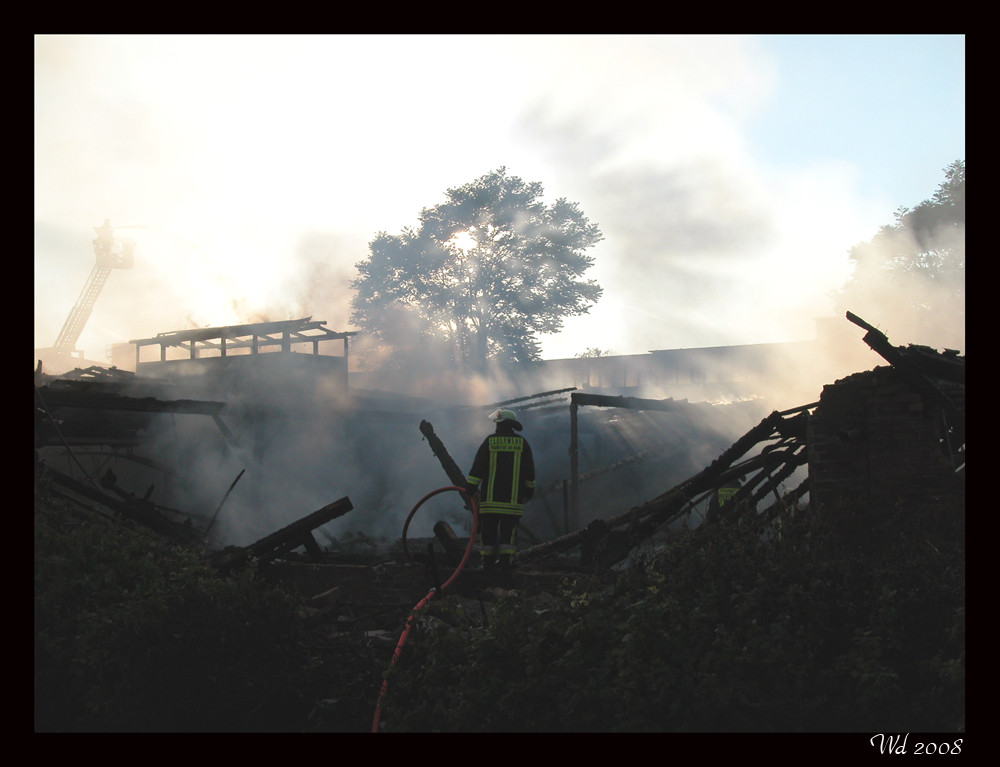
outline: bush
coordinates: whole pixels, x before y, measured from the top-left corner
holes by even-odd
[[[568,580],[560,599],[543,603],[512,592],[496,605],[488,627],[460,625],[447,611],[448,600],[430,603],[428,613],[440,619],[428,629],[415,631],[393,671],[384,706],[385,729],[397,731],[700,732],[954,731],[964,728],[964,513],[938,509],[928,513],[898,510],[859,529],[838,527],[829,520],[847,517],[816,511],[785,520],[779,535],[732,522],[681,532],[674,537],[668,554],[643,571],[626,572],[610,587]]]
[[[41,732],[228,732],[336,730],[357,731],[370,725],[375,691],[387,662],[359,645],[308,649],[294,596],[260,581],[250,569],[223,579],[209,564],[204,551],[167,547],[140,529],[98,518],[75,520],[43,501],[43,514],[36,497],[35,554],[35,730]]]

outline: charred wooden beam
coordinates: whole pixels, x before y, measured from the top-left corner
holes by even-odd
[[[425,437],[430,445],[433,453],[437,457],[450,481],[453,486],[464,488],[467,483],[465,475],[451,456],[441,440],[437,437],[432,425],[427,420],[422,420],[419,427],[421,432]],[[464,506],[471,514],[472,510],[471,502],[463,492],[461,495]]]
[[[301,543],[307,552],[314,561],[318,561],[322,559],[323,553],[322,549],[317,543],[311,531],[302,534]]]
[[[238,447],[239,443],[218,414],[212,414],[212,418],[220,432],[222,434],[228,445],[232,447]]]
[[[219,514],[221,509],[238,482],[245,472],[245,469],[242,469],[231,484],[213,515],[205,531],[205,536],[207,537]]]
[[[145,441],[141,428],[145,423],[140,415],[121,415],[121,413],[178,413],[210,415],[231,446],[237,443],[222,421],[220,414],[225,406],[224,402],[185,399],[163,400],[152,397],[138,397],[124,396],[116,392],[97,389],[94,382],[69,380],[50,386],[35,387],[36,396],[56,434],[52,434],[47,426],[36,427],[36,446],[55,445],[80,445],[137,446]],[[69,426],[62,429],[58,426],[54,412],[65,409],[73,412]],[[107,418],[93,412],[102,410],[118,414]]]
[[[782,419],[781,413],[775,411],[741,437],[707,468],[658,497],[611,519],[604,521],[608,528],[612,529],[642,521],[659,525],[670,521],[684,511],[690,499],[716,486],[720,475],[756,444],[773,437]],[[518,561],[524,561],[534,559],[568,549],[582,542],[587,533],[585,528],[537,545],[518,553]]]
[[[43,426],[36,431],[35,438],[35,448],[59,446],[66,447],[73,447],[80,446],[85,447],[104,446],[114,449],[123,448],[130,448],[142,445],[147,441],[146,437],[138,434],[136,430],[123,429],[119,430],[104,429],[98,433],[82,434],[64,434]]]
[[[795,509],[799,501],[809,490],[810,483],[808,476],[802,483],[776,500],[773,504],[744,520],[748,533],[761,532],[783,514],[795,513]]]
[[[225,403],[221,402],[184,399],[174,400],[160,400],[153,397],[130,397],[108,392],[78,391],[47,386],[39,388],[47,408],[51,410],[63,407],[148,412],[183,413],[217,415],[224,409]]]
[[[809,415],[806,411],[800,411],[791,417],[782,419],[779,423],[779,432],[783,438],[790,439],[805,440],[807,433],[807,426]],[[815,407],[819,403],[815,403],[809,407]]]
[[[458,538],[452,527],[446,522],[442,520],[437,522],[433,527],[433,531],[436,537],[444,547],[449,564],[458,565],[464,555],[465,549]]]
[[[568,392],[575,391],[577,387],[569,387],[560,389],[547,391],[506,400],[487,405],[484,409],[490,409],[498,407],[505,407],[509,405],[535,399],[561,394]]]
[[[451,456],[442,442],[435,433],[432,424],[425,420],[421,420],[419,428],[421,432],[427,440],[434,454],[438,459],[452,484],[459,487],[463,487],[467,484],[465,475]]]
[[[796,488],[791,491],[786,493],[779,501],[763,510],[757,515],[763,520],[768,520],[785,508],[793,508],[805,494],[809,492],[810,482],[807,476]]]
[[[755,509],[758,503],[771,492],[776,492],[778,486],[794,472],[800,466],[805,464],[808,458],[805,446],[803,445],[784,456],[780,466],[773,474],[765,474],[767,481],[763,483],[753,495],[750,502],[750,507]]]
[[[867,331],[862,340],[872,349],[890,363],[915,390],[929,401],[943,410],[949,423],[955,430],[958,441],[965,443],[965,413],[956,406],[920,369],[904,356],[900,349],[891,344],[886,335],[856,315],[848,311],[846,315],[848,320]]]
[[[571,396],[571,401],[579,405],[603,407],[620,407],[639,410],[674,411],[681,409],[682,405],[672,399],[656,400],[622,396],[599,395],[575,392]]]
[[[103,492],[94,485],[80,481],[53,468],[45,467],[48,474],[54,482],[76,494],[97,502],[129,519],[145,526],[173,540],[186,544],[194,544],[202,539],[201,533],[188,524],[177,523],[162,516],[148,500],[135,498],[118,489],[121,497],[116,498]]]
[[[252,559],[262,563],[266,563],[300,546],[305,546],[307,550],[314,558],[318,558],[322,553],[311,533],[314,529],[353,510],[353,506],[348,497],[344,497],[306,516],[244,548],[225,550],[216,561],[216,567],[224,572],[244,565]]]
[[[570,398],[570,510],[571,524],[574,529],[579,529],[579,494],[580,490],[579,461],[578,410],[580,406],[617,407],[640,410],[675,411],[679,409],[679,404],[672,399],[657,400],[620,396],[601,395],[573,392]]]
[[[781,448],[766,450],[746,465],[761,469],[758,474],[745,483],[725,506],[721,518],[735,519],[747,510],[753,511],[768,494],[774,493],[777,499],[777,487],[794,472],[796,468],[806,463],[807,455],[804,444],[787,445],[782,443]]]

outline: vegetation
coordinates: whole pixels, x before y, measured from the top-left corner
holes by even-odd
[[[603,291],[594,281],[581,279],[593,261],[585,252],[603,238],[597,226],[589,222],[576,205],[561,197],[548,207],[540,201],[542,184],[524,181],[501,168],[465,185],[447,191],[447,201],[421,212],[418,229],[406,228],[399,236],[380,232],[370,244],[370,257],[356,265],[361,276],[351,284],[357,291],[350,321],[394,349],[395,363],[406,368],[405,349],[416,348],[423,357],[435,349],[444,361],[479,370],[491,358],[513,363],[540,359],[539,335],[559,331],[564,317],[586,313]]]
[[[252,569],[224,579],[210,566],[204,552],[168,547],[126,522],[95,517],[79,518],[48,496],[35,492],[35,732],[260,732],[359,731],[370,725],[374,698],[389,656],[362,644],[338,641],[310,642],[302,621],[296,617],[297,601],[293,595],[258,581]]]
[[[614,580],[568,577],[559,592],[530,597],[509,591],[484,614],[446,596],[423,609],[391,674],[380,720],[388,732],[450,731],[633,732],[959,732],[965,725],[965,575],[964,508],[935,505],[870,515],[843,508],[783,514],[780,525],[758,530],[753,521],[725,520],[674,533],[664,554],[643,567],[621,572]],[[252,570],[223,579],[207,564],[204,552],[171,548],[119,520],[75,517],[43,495],[35,498],[35,729],[46,732],[368,732],[392,647],[373,647],[361,636],[314,635],[297,615],[295,596],[261,581]]]
[[[390,677],[383,721],[393,731],[686,732],[950,732],[964,729],[965,654],[963,510],[934,508],[921,511],[898,510],[874,523],[834,512],[810,512],[784,521],[779,536],[761,536],[732,521],[680,533],[671,542],[668,553],[646,569],[624,572],[612,586],[601,587],[582,578],[567,580],[560,598],[529,599],[512,592],[495,607],[487,627],[474,620],[462,620],[447,601],[431,603],[427,611],[437,619],[413,634]]]
[[[895,223],[883,226],[871,240],[855,245],[848,254],[855,268],[850,280],[835,296],[838,305],[865,318],[891,317],[897,333],[904,337],[937,339],[937,345],[964,349],[965,289],[965,228],[966,222],[965,161],[957,161],[944,169],[945,179],[932,197],[923,201],[913,209],[902,207],[895,212]]]
[[[613,355],[613,350],[603,350],[597,347],[587,347],[584,352],[578,353],[574,355],[577,358],[599,358]]]

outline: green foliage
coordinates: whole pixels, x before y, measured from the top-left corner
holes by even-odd
[[[307,649],[293,596],[259,582],[251,569],[226,578],[219,577],[201,551],[166,547],[139,529],[102,519],[74,520],[48,509],[35,517],[35,730],[45,732],[238,732],[361,729],[371,716],[373,690],[385,665],[385,658],[367,658],[362,648],[351,648],[350,674],[345,675],[345,658]],[[363,700],[348,711],[348,697],[360,682]]]
[[[882,227],[871,240],[855,245],[848,254],[855,270],[848,282],[834,297],[839,306],[867,318],[885,317],[913,338],[938,338],[959,348],[964,337],[965,295],[965,230],[966,226],[965,161],[957,161],[944,169],[945,179],[932,197],[923,201],[913,209],[902,207],[895,212],[895,223]],[[940,336],[941,328],[956,328],[950,335]]]
[[[390,731],[700,732],[953,731],[964,727],[964,542],[954,510],[938,510],[921,515],[910,510],[868,525],[862,534],[830,523],[837,515],[815,512],[784,521],[781,538],[748,534],[748,527],[726,522],[676,534],[666,555],[649,568],[624,572],[611,587],[568,581],[560,599],[540,601],[512,592],[497,604],[487,626],[462,625],[448,616],[412,636],[392,674],[382,720]],[[430,614],[447,606],[446,600],[428,606]]]
[[[388,731],[700,732],[751,731],[945,732],[965,729],[965,576],[964,509],[930,504],[862,516],[840,508],[783,514],[780,537],[748,520],[730,519],[673,534],[667,552],[644,569],[623,571],[614,582],[583,576],[565,579],[559,593],[530,597],[510,591],[487,614],[464,613],[448,598],[432,601],[421,613],[391,674],[381,720]],[[344,640],[315,647],[294,614],[293,596],[262,584],[252,571],[220,579],[198,551],[165,547],[143,531],[115,522],[36,512],[35,547],[35,731],[193,732],[310,731],[367,732],[391,651]]]
[[[558,332],[564,317],[586,313],[603,291],[594,281],[580,279],[593,262],[585,252],[603,238],[597,226],[589,222],[576,205],[561,198],[548,207],[539,200],[543,190],[539,182],[527,183],[501,168],[470,183],[447,191],[447,201],[421,212],[419,229],[406,228],[399,236],[381,232],[371,241],[369,258],[357,264],[360,276],[352,285],[356,290],[351,321],[398,351],[417,346],[423,356],[430,350],[455,363],[478,368],[489,359],[519,362],[539,359],[538,334]]]
[[[574,355],[577,358],[598,358],[612,355],[614,353],[610,350],[603,350],[597,347],[588,347],[585,351]]]

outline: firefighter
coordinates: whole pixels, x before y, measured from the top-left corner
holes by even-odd
[[[728,480],[718,487],[711,497],[708,509],[708,520],[717,520],[723,507],[732,500],[742,487],[744,476],[741,475]],[[732,511],[731,508],[726,511]]]
[[[478,449],[467,477],[467,491],[471,494],[479,493],[479,546],[484,569],[503,568],[508,569],[513,567],[516,554],[516,537],[524,505],[533,495],[535,484],[535,470],[532,452],[528,441],[517,433],[524,429],[513,411],[502,408],[490,414],[489,418],[495,422],[495,432],[484,439]]]

